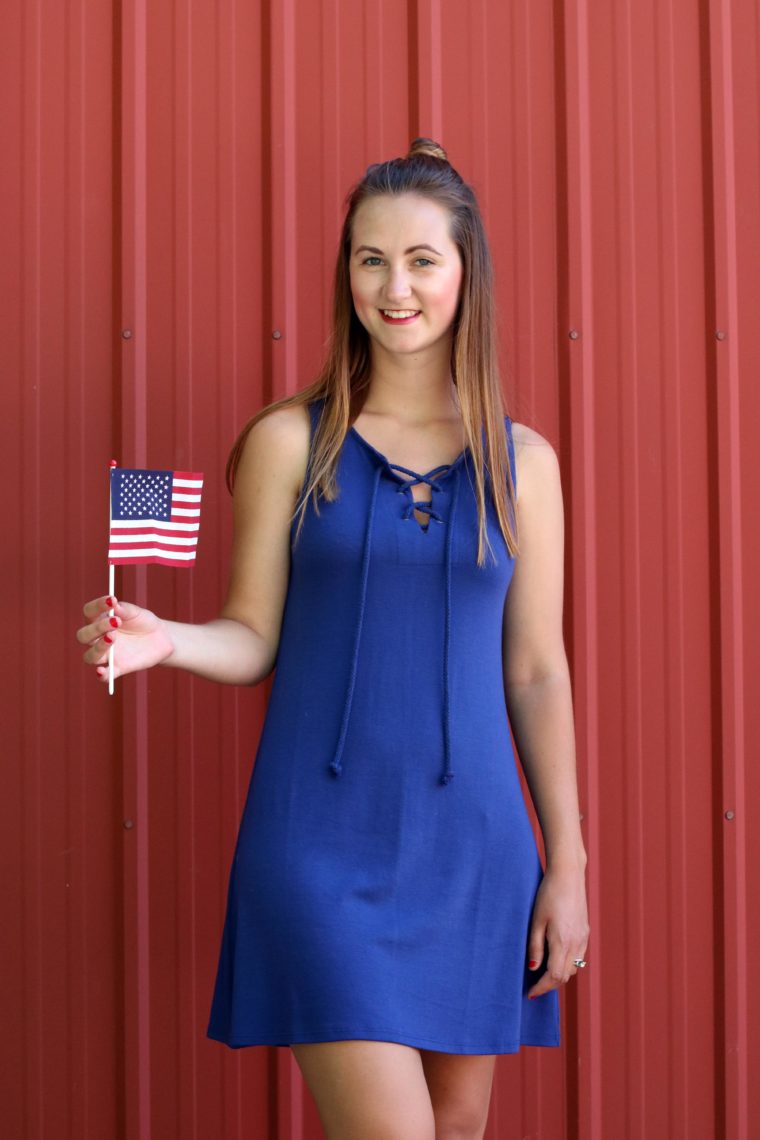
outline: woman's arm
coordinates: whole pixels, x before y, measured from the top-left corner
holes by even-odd
[[[539,970],[548,945],[547,966],[527,992],[532,999],[568,981],[578,970],[575,960],[584,958],[590,932],[585,887],[586,854],[581,834],[575,760],[574,727],[570,679],[562,632],[564,534],[562,498],[557,457],[548,442],[530,429],[515,424],[518,498],[519,551],[505,606],[503,626],[503,655],[505,698],[517,748],[539,819],[546,850],[546,867],[534,901],[528,942],[529,970]]]
[[[246,442],[236,476],[234,499],[234,537],[231,570],[227,596],[218,619],[200,625],[163,620],[150,612],[123,601],[115,606],[115,629],[108,617],[108,598],[95,599],[84,607],[90,623],[77,632],[78,640],[89,647],[83,658],[87,664],[94,665],[101,680],[107,681],[107,658],[111,637],[114,648],[114,676],[160,664],[183,669],[206,678],[232,684],[255,684],[270,674],[276,659],[290,568],[290,531],[292,515],[306,471],[310,432],[308,410],[301,405],[278,409],[256,423]]]
[[[550,444],[537,433],[522,425],[515,424],[518,500],[519,551],[505,606],[503,626],[503,662],[505,697],[514,737],[544,838],[548,866],[585,867],[586,857],[580,826],[575,760],[574,726],[570,677],[562,630],[564,541],[563,505],[557,457]]]

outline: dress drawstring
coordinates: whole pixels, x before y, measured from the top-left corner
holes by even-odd
[[[378,467],[375,474],[369,512],[364,541],[362,564],[362,575],[360,601],[354,632],[354,642],[351,671],[338,743],[335,754],[330,766],[333,773],[337,776],[342,772],[341,760],[346,737],[356,678],[359,650],[365,607],[372,531],[378,487],[382,469]]]
[[[450,681],[451,604],[451,583],[452,541],[455,514],[459,490],[461,469],[456,470],[453,493],[446,539],[445,621],[444,660],[444,741],[445,763],[444,771],[440,782],[446,786],[453,778],[454,774],[451,767]]]
[[[360,598],[355,627],[351,670],[336,751],[330,765],[331,772],[337,777],[343,771],[342,760],[354,694],[366,600],[372,533],[379,482],[383,468],[378,466],[375,472],[363,547]],[[460,482],[460,470],[458,465],[455,473],[452,500],[449,514],[445,548],[445,591],[443,686],[443,716],[444,770],[440,780],[441,784],[448,785],[454,776],[451,765],[450,645],[451,639],[451,591],[453,532]],[[430,486],[432,495],[442,489],[433,476],[449,468],[450,464],[442,465],[424,475],[396,464],[387,463],[388,467],[406,473],[410,478],[402,481],[397,493],[407,493],[409,501],[403,515],[404,520],[410,519],[414,511],[426,513],[430,519],[442,524],[445,520],[433,505],[432,497],[430,503],[414,500],[410,490],[413,484],[424,483]]]

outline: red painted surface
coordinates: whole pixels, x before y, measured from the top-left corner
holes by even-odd
[[[316,1112],[288,1050],[229,1050],[204,1038],[230,863],[268,688],[236,691],[162,670],[120,682],[111,700],[80,665],[72,635],[83,599],[106,591],[107,463],[180,467],[207,473],[198,563],[192,571],[123,569],[116,590],[176,619],[212,618],[226,587],[231,506],[222,481],[227,449],[250,412],[312,379],[327,333],[329,291],[344,193],[368,162],[403,152],[416,133],[437,136],[481,197],[495,257],[508,408],[554,443],[562,466],[567,518],[567,642],[573,677],[592,931],[586,969],[562,992],[563,1048],[499,1058],[487,1140],[635,1137],[748,1140],[760,1112],[757,1081],[758,959],[757,833],[746,822],[760,804],[759,630],[756,444],[760,363],[760,170],[757,9],[752,0],[626,4],[597,0],[472,0],[190,2],[10,0],[2,9],[0,202],[5,486],[10,488],[4,549],[3,794],[3,1135],[24,1138],[319,1138]]]

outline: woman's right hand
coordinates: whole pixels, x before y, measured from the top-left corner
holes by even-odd
[[[97,676],[101,681],[108,682],[108,651],[113,645],[113,678],[159,664],[170,656],[174,648],[165,623],[150,611],[127,602],[121,602],[111,597],[101,597],[87,603],[82,610],[89,623],[76,631],[77,640],[88,647],[84,655],[84,663],[95,666]],[[112,608],[114,612],[113,618],[109,612]]]

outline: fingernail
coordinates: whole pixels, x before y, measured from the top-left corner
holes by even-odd
[[[114,639],[108,634],[104,634],[103,639],[107,644],[112,644]]]
[[[116,617],[112,617],[109,619],[110,625],[114,628],[118,628],[119,622],[119,621]]]
[[[533,970],[537,968],[540,963],[536,960],[531,959],[529,963],[529,969]]]
[[[116,603],[115,597],[109,596],[106,598],[106,602],[109,608],[113,608]]]

